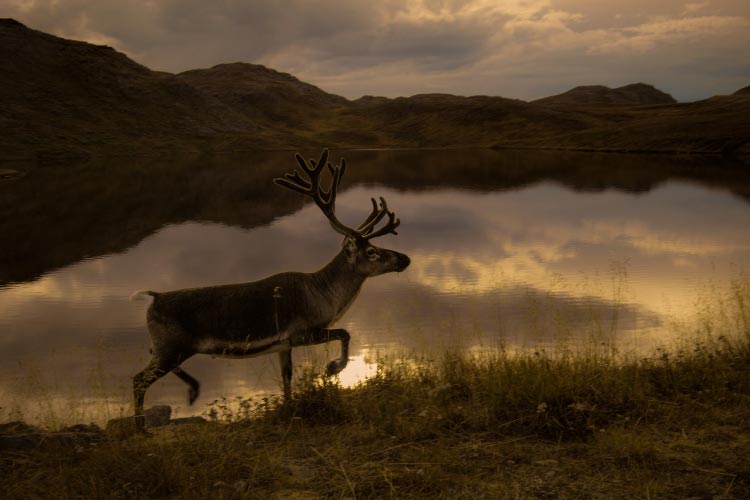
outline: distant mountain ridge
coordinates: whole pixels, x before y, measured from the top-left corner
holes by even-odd
[[[464,97],[446,94],[422,94],[394,99],[368,96],[352,101],[325,91],[285,73],[254,64],[232,63],[175,74],[153,71],[109,47],[64,39],[27,28],[14,20],[0,18],[0,159],[118,154],[126,155],[181,151],[220,151],[242,149],[389,147],[475,147],[750,154],[750,96],[746,88],[730,96],[719,96],[693,103],[676,103],[671,96],[642,82],[613,89],[602,86],[578,87],[559,95],[530,102],[493,96]]]
[[[640,83],[636,83],[612,89],[608,87],[600,85],[576,87],[564,93],[532,101],[537,104],[554,105],[637,105],[660,104],[673,104],[677,102],[672,96],[657,89],[651,85]]]

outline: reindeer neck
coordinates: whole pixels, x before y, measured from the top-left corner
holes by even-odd
[[[312,274],[313,283],[318,292],[327,298],[330,304],[336,305],[341,308],[346,308],[357,295],[366,278],[367,277],[355,271],[354,265],[348,261],[347,257],[343,249],[325,266],[318,271]]]

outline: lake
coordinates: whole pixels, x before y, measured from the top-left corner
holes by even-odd
[[[401,221],[398,234],[379,238],[373,243],[408,254],[413,262],[405,272],[369,279],[354,305],[337,324],[352,333],[351,364],[339,375],[343,384],[353,384],[374,372],[377,357],[411,355],[438,356],[448,348],[480,352],[493,349],[554,349],[585,346],[645,353],[678,340],[711,296],[750,270],[750,168],[745,164],[712,158],[492,150],[331,151],[334,160],[344,155],[350,165],[337,200],[337,215],[345,223],[356,227],[370,211],[370,197],[383,196]],[[166,290],[255,280],[285,270],[315,271],[339,252],[341,240],[317,208],[301,196],[274,186],[271,180],[296,166],[292,151],[202,156],[10,165],[26,175],[0,181],[1,232],[0,259],[0,421],[20,418],[48,425],[85,421],[101,421],[132,412],[130,376],[142,369],[149,358],[145,313],[149,301],[129,301],[129,296],[138,289]],[[193,407],[187,407],[185,384],[169,374],[148,390],[146,405],[171,404],[179,416],[198,414],[219,397],[279,395],[280,375],[275,354],[240,361],[195,356],[182,365],[202,383],[202,395]],[[295,367],[319,370],[340,352],[337,344],[294,350]]]

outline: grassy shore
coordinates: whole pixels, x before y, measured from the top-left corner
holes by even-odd
[[[214,421],[155,429],[153,436],[106,440],[93,447],[71,446],[1,454],[0,487],[4,498],[359,498],[501,499],[516,498],[750,498],[750,285],[746,280],[733,286],[733,301],[710,313],[682,347],[654,352],[651,356],[625,355],[593,348],[587,351],[523,352],[499,351],[477,355],[449,351],[437,360],[406,358],[381,360],[376,376],[353,388],[343,388],[334,380],[306,374],[299,382],[292,402],[238,400],[217,402],[210,413]]]

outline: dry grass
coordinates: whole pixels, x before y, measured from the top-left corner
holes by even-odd
[[[158,428],[154,436],[105,441],[94,447],[43,447],[33,451],[2,454],[0,489],[6,498],[354,498],[358,499],[605,498],[747,498],[750,490],[750,280],[737,280],[728,294],[702,314],[701,331],[693,331],[694,340],[671,352],[661,350],[648,357],[623,356],[613,352],[495,352],[476,356],[450,351],[438,360],[397,358],[381,360],[376,376],[353,388],[342,388],[336,380],[304,375],[290,404],[267,400],[229,405],[218,402],[208,423]]]
[[[226,407],[215,411],[216,423],[159,429],[154,437],[107,441],[94,448],[54,448],[4,455],[0,485],[7,498],[163,498],[745,498],[750,488],[750,399],[748,337],[739,341],[697,346],[693,353],[618,363],[606,357],[549,356],[535,353],[514,355],[499,353],[478,359],[449,353],[439,362],[383,362],[376,377],[353,389],[343,389],[334,380],[310,378],[300,386],[292,404],[286,406],[270,401],[233,411]]]

